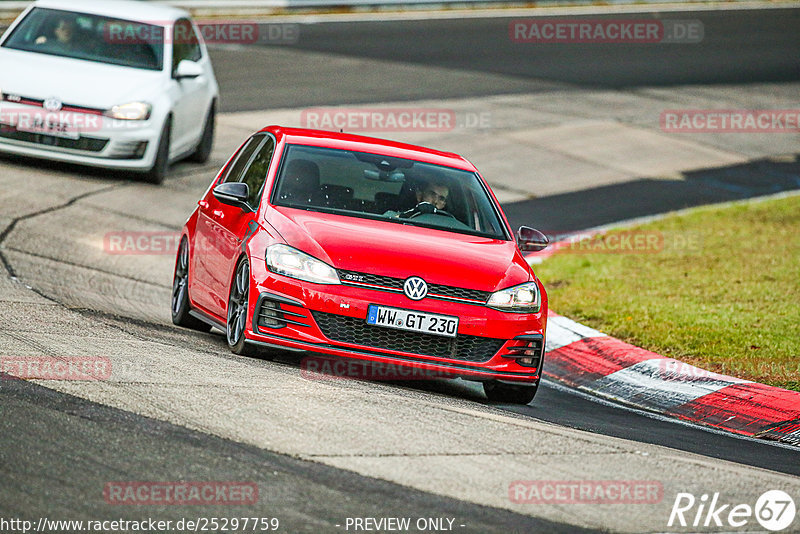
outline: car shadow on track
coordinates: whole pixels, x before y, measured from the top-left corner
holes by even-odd
[[[779,161],[764,159],[736,165],[685,172],[682,180],[672,180],[644,178],[628,182],[512,203],[504,204],[503,208],[513,228],[523,225],[532,226],[552,235],[574,232],[630,219],[664,213],[690,207],[751,198],[800,189],[800,155],[795,155],[793,160]]]
[[[365,383],[384,385],[422,393],[431,393],[459,399],[484,403],[488,402],[480,383],[456,379],[438,378],[411,380],[391,380],[379,378],[366,378],[359,373],[364,369],[361,364],[369,363],[359,360],[351,360],[344,358],[311,353],[267,352],[262,350],[254,359],[268,359],[280,364],[299,369],[300,375],[306,379],[334,383],[340,383],[350,381],[359,381]],[[317,364],[321,361],[338,362],[355,364],[348,367],[347,365],[314,366],[307,365],[310,360]],[[387,366],[378,365],[378,370],[387,370]],[[321,369],[320,373],[310,369]]]

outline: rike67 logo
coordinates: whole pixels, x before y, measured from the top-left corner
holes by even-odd
[[[775,532],[781,531],[793,525],[796,513],[795,503],[791,496],[780,490],[771,490],[764,493],[756,500],[755,505],[725,503],[717,492],[712,495],[704,494],[698,499],[691,493],[678,493],[672,508],[668,523],[668,527],[725,527],[740,528],[752,525],[753,518],[765,530]]]

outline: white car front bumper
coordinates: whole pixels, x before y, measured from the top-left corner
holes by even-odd
[[[105,168],[145,171],[151,168],[156,157],[163,118],[154,114],[150,119],[141,121],[122,121],[99,115],[67,111],[48,113],[43,108],[3,101],[0,113],[0,152]],[[70,123],[74,137],[70,138],[42,133],[31,133],[29,127],[18,128],[19,123],[29,125],[38,117],[53,121]]]

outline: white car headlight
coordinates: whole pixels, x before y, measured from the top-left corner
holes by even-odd
[[[269,270],[278,274],[310,282],[321,284],[341,284],[335,269],[326,263],[298,250],[283,244],[276,244],[267,248],[266,261]]]
[[[486,304],[489,307],[504,311],[531,313],[535,313],[539,311],[541,307],[541,294],[537,283],[533,282],[529,282],[523,284],[495,292],[491,295]]]
[[[150,116],[153,107],[149,104],[144,102],[132,102],[130,103],[113,106],[110,110],[106,112],[106,116],[116,119],[125,120],[147,120]]]

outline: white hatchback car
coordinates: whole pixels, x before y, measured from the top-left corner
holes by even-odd
[[[130,0],[38,0],[19,16],[0,39],[0,151],[79,164],[141,172],[149,182],[161,183],[171,162],[186,158],[201,162],[208,160],[213,140],[218,87],[207,51],[196,26],[185,11],[153,3]]]

